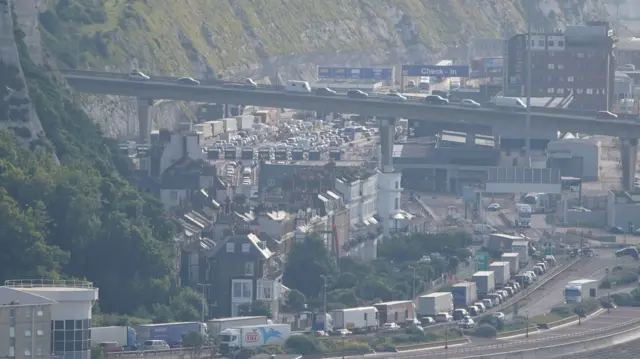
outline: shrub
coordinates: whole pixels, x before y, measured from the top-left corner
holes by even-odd
[[[285,343],[285,347],[295,353],[305,355],[315,354],[321,352],[321,348],[318,342],[315,338],[309,336],[303,335],[295,335],[288,338]]]
[[[492,338],[496,337],[497,333],[497,329],[492,326],[488,325],[482,325],[476,329],[475,334],[480,337],[487,338]]]

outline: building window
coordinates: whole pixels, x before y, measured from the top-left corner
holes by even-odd
[[[558,64],[557,68],[560,70],[563,70],[564,68],[564,64]]]
[[[235,249],[235,243],[227,243],[226,246],[226,251],[230,253],[233,253]]]
[[[574,82],[574,77],[572,76],[568,76],[567,79],[568,82]]]
[[[42,317],[44,314],[43,310],[39,309],[36,311],[36,315],[40,317]]]
[[[577,54],[576,52],[576,57],[580,58],[584,58],[585,56],[586,55],[582,52],[578,52]]]
[[[553,70],[555,67],[553,63],[549,63],[548,65],[548,69]]]
[[[564,88],[558,88],[556,91],[556,93],[560,95],[564,93]]]
[[[554,81],[552,79],[552,76],[548,76],[548,82]]]
[[[587,88],[586,90],[586,94],[591,95],[593,94],[593,89],[591,88]]]
[[[555,91],[555,89],[553,88],[548,88],[547,92],[550,94],[553,94]]]
[[[395,208],[396,210],[399,209],[399,199],[397,198],[395,198]]]
[[[249,253],[250,251],[250,245],[246,243],[242,244],[242,252],[245,253]]]
[[[564,42],[563,40],[559,40],[558,42],[558,46],[560,47],[564,47],[565,45],[564,46]]]
[[[395,184],[395,189],[399,189],[399,181],[396,181]]]
[[[15,309],[10,309],[10,318],[15,318]]]
[[[15,348],[12,346],[10,346],[9,349],[9,357],[15,357]]]
[[[31,329],[25,329],[24,333],[25,337],[31,337],[32,333]]]
[[[29,349],[25,349],[24,352],[25,356],[31,356],[31,350]]]
[[[555,46],[555,44],[554,40],[549,40],[548,42],[548,46],[553,47]]]
[[[15,338],[15,327],[11,326],[9,329],[9,337],[11,338]]]
[[[267,185],[270,186],[275,186],[275,180],[272,178],[268,178],[267,181]]]
[[[576,94],[582,94],[584,93],[584,89],[582,88],[577,88],[576,92],[578,93]]]
[[[26,309],[25,312],[25,317],[27,318],[31,318],[31,309]]]
[[[258,300],[270,300],[274,299],[273,296],[273,286],[272,282],[264,282],[260,281],[258,284]]]
[[[242,297],[251,299],[252,297],[252,290],[251,283],[249,282],[242,282]]]
[[[254,274],[254,263],[252,262],[246,262],[245,265],[245,276],[253,276]]]
[[[545,41],[543,40],[538,40],[538,46],[543,47],[545,46]]]
[[[178,198],[178,192],[176,191],[171,191],[170,190],[169,195],[171,201],[176,201]]]
[[[233,285],[233,291],[232,296],[235,298],[242,298],[242,283],[238,282],[234,282]]]
[[[43,356],[43,349],[42,347],[38,347],[36,350],[36,355],[39,356]]]
[[[44,330],[40,329],[39,328],[36,332],[36,335],[39,336],[43,336],[44,334]]]

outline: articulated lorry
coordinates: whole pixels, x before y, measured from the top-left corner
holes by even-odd
[[[240,317],[218,318],[207,321],[208,332],[209,336],[213,338],[217,337],[220,332],[226,329],[236,327],[255,325],[261,325],[270,324],[270,320],[265,316],[243,316],[245,317]]]
[[[582,279],[578,280],[570,281],[565,287],[564,291],[565,303],[577,303],[581,302],[590,298],[596,298],[598,295],[598,291],[599,281],[592,279]]]
[[[99,347],[104,343],[118,343],[115,347],[106,351],[121,351],[134,350],[137,348],[136,337],[136,332],[133,328],[125,326],[107,326],[105,327],[96,327],[90,328],[91,337],[90,342],[92,348]]]
[[[418,311],[420,317],[431,317],[435,319],[435,316],[440,313],[447,313],[451,314],[454,308],[453,301],[453,297],[452,293],[448,292],[438,292],[424,295],[423,295],[418,298]]]
[[[238,349],[247,348],[255,348],[270,345],[283,345],[287,339],[291,336],[291,326],[288,324],[268,324],[262,325],[243,326],[225,329],[218,334],[218,338],[220,351],[224,354],[232,352]]]
[[[463,282],[452,285],[451,295],[452,293],[454,307],[460,309],[465,309],[474,303],[477,299],[477,286],[475,282]]]
[[[163,340],[172,348],[180,346],[184,334],[191,332],[197,332],[204,336],[208,335],[207,323],[195,322],[177,322],[175,323],[164,323],[140,325],[136,329],[138,342],[143,342],[147,340]]]

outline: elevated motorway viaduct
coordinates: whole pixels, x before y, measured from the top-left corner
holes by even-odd
[[[146,81],[129,80],[127,74],[69,70],[62,72],[68,83],[78,91],[96,94],[107,94],[134,97],[138,99],[138,117],[140,133],[140,142],[147,143],[150,132],[148,109],[153,99],[166,99],[210,103],[236,104],[298,109],[328,112],[356,113],[366,116],[374,116],[381,119],[381,147],[383,167],[392,168],[393,133],[397,117],[429,121],[445,121],[452,123],[492,126],[494,135],[501,135],[500,131],[525,132],[525,113],[495,110],[491,108],[466,108],[455,106],[428,105],[420,101],[390,102],[378,97],[372,97],[368,99],[354,99],[342,96],[318,96],[311,94],[285,92],[275,87],[267,86],[251,89],[240,86],[231,86],[223,82],[203,83],[199,86],[184,85],[176,82],[177,78],[169,77],[155,77]],[[555,130],[565,132],[605,135],[620,138],[621,161],[623,168],[623,186],[628,189],[633,188],[638,140],[640,136],[640,121],[625,119],[610,120],[572,114],[553,113],[531,111],[531,132]]]

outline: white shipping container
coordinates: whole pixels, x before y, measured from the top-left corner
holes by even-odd
[[[378,310],[372,306],[370,307],[365,307],[351,308],[336,310],[330,312],[333,323],[333,329],[357,329],[374,328],[378,327],[377,316]]]
[[[254,116],[252,115],[245,115],[241,116],[236,116],[237,128],[239,130],[247,130],[252,128],[254,121]]]
[[[430,317],[435,317],[436,314],[443,312],[451,313],[454,309],[453,300],[453,295],[449,292],[438,292],[420,296],[418,299],[418,312],[421,317],[432,316]]]
[[[202,133],[203,137],[206,139],[213,137],[212,129],[210,125],[206,124],[197,124],[195,125],[194,126],[194,130],[198,133]]]
[[[519,261],[519,254],[517,253],[513,253],[509,252],[507,253],[503,253],[502,258],[501,256],[502,261],[506,261],[510,262],[510,269],[511,275],[516,275],[518,272],[520,268]]]
[[[222,119],[222,120],[224,124],[224,131],[227,132],[232,132],[237,131],[237,122],[235,118],[224,118],[226,119]]]
[[[209,121],[202,123],[205,124],[209,124],[211,127],[212,135],[215,136],[219,135],[221,133],[225,132],[224,126],[223,122],[219,120],[214,120],[216,121]]]
[[[503,261],[499,262],[494,262],[489,265],[489,270],[494,272],[494,280],[496,288],[501,288],[510,278],[510,262]]]

